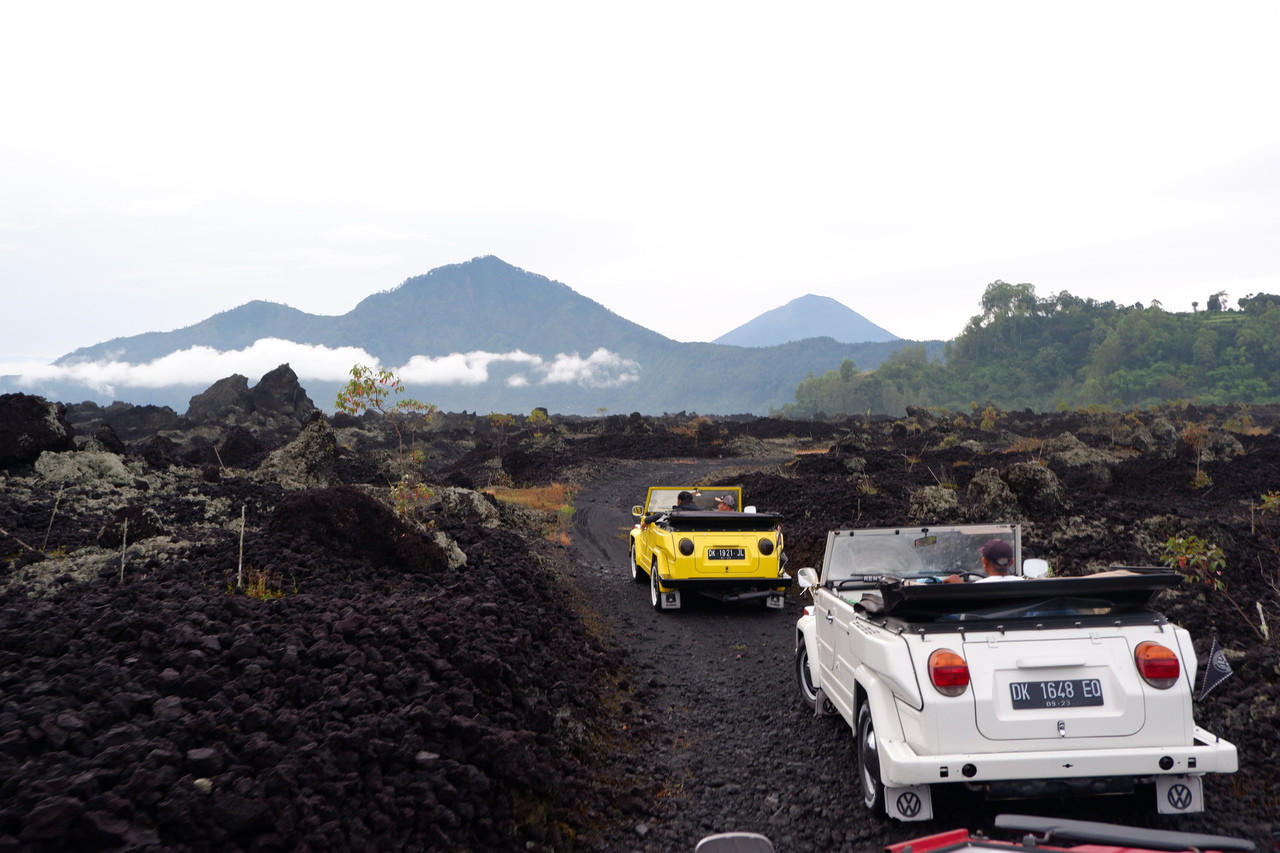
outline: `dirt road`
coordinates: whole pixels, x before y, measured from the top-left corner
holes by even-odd
[[[612,640],[629,654],[634,669],[634,771],[651,783],[643,792],[653,813],[637,815],[632,825],[618,828],[616,850],[692,851],[701,835],[743,829],[767,834],[780,852],[876,850],[887,839],[919,835],[863,813],[852,740],[846,724],[835,718],[816,718],[800,704],[793,675],[794,628],[802,603],[793,592],[783,612],[689,596],[682,610],[657,613],[651,606],[647,585],[633,583],[627,567],[631,504],[641,500],[649,484],[686,484],[732,463],[669,461],[629,465],[585,488],[577,497],[572,552],[578,567],[580,584],[612,632]]]

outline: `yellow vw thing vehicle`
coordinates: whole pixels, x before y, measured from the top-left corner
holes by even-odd
[[[725,601],[758,601],[770,609],[781,609],[791,578],[784,573],[783,540],[780,515],[754,511],[754,507],[743,507],[740,486],[657,486],[649,488],[645,504],[632,507],[637,520],[630,534],[630,572],[635,583],[648,581],[652,606],[658,611],[680,609],[684,592],[697,593]]]

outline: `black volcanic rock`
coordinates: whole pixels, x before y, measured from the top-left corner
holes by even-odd
[[[133,543],[146,539],[166,534],[164,524],[154,509],[142,506],[126,506],[114,512],[111,519],[100,531],[95,542],[103,548],[116,549],[127,543]]]
[[[216,447],[217,459],[225,466],[248,469],[255,468],[265,456],[267,451],[263,442],[253,431],[242,425],[236,425],[226,432]]]
[[[254,412],[266,415],[278,415],[305,421],[316,409],[314,404],[300,384],[297,375],[288,364],[283,364],[264,375],[250,393]]]
[[[264,375],[251,390],[246,376],[235,374],[217,381],[205,391],[191,398],[186,418],[198,425],[243,424],[251,421],[260,424],[275,423],[282,419],[301,423],[307,421],[317,408],[299,383],[297,375],[288,364],[282,364]]]
[[[129,407],[122,412],[104,417],[104,421],[110,424],[122,440],[129,441],[151,436],[161,431],[182,429],[184,425],[183,419],[169,406],[142,405]]]
[[[205,391],[191,398],[186,417],[195,424],[214,424],[229,421],[243,421],[253,409],[252,397],[249,390],[247,377],[239,374],[234,374],[216,382]]]
[[[107,423],[100,423],[95,430],[93,438],[103,449],[121,456],[127,454],[127,448],[112,426]]]
[[[123,443],[148,439],[160,432],[182,429],[190,425],[169,406],[137,405],[116,401],[105,407],[91,401],[67,404],[67,418],[79,435],[95,435],[106,424]]]
[[[447,851],[516,850],[609,853],[688,850],[712,828],[759,828],[783,851],[877,849],[920,833],[860,809],[854,740],[838,719],[813,716],[794,689],[794,620],[806,602],[788,595],[784,614],[704,599],[660,617],[626,569],[630,507],[652,483],[737,481],[750,502],[784,517],[790,566],[820,565],[827,531],[841,526],[900,526],[921,489],[953,488],[961,511],[985,510],[987,494],[1025,517],[1024,546],[1066,575],[1151,561],[1169,536],[1195,534],[1223,546],[1222,584],[1186,583],[1161,606],[1190,633],[1203,663],[1211,630],[1238,673],[1197,703],[1196,721],[1240,748],[1241,772],[1205,778],[1210,811],[1198,816],[1157,815],[1146,796],[1029,801],[1056,814],[1248,836],[1270,847],[1276,816],[1272,762],[1280,694],[1275,644],[1261,637],[1252,604],[1276,613],[1277,514],[1243,511],[1275,488],[1280,460],[1280,412],[1252,408],[1242,456],[1224,452],[1203,465],[1213,488],[1192,487],[1195,462],[1175,455],[1182,424],[1241,417],[1239,409],[1132,414],[1156,438],[1144,449],[1116,430],[1118,419],[1007,413],[998,431],[956,426],[956,442],[932,437],[920,413],[903,422],[858,417],[835,422],[669,416],[560,419],[500,436],[483,416],[444,414],[417,438],[435,468],[422,470],[434,502],[399,505],[380,471],[401,442],[387,418],[313,418],[284,456],[319,461],[329,485],[287,492],[267,461],[250,477],[232,467],[205,482],[200,469],[217,457],[271,446],[283,430],[253,422],[131,441],[130,469],[146,466],[134,484],[89,478],[64,483],[25,469],[0,478],[0,851]],[[436,471],[480,481],[499,459],[532,483],[578,483],[567,546],[548,539],[546,525],[490,496],[441,488]],[[958,789],[936,798],[936,825],[983,827],[1006,806]],[[1051,437],[1066,433],[1109,455],[1114,474],[1106,488],[1082,474],[1076,455],[1050,452]],[[58,462],[109,455],[95,449],[55,454]]]
[[[60,403],[52,403],[41,397],[18,393],[0,395],[0,466],[32,463],[45,451],[61,451],[71,449],[74,445],[75,430],[67,420],[65,406]]]

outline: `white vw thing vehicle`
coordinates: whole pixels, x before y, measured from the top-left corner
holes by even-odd
[[[1044,560],[1022,560],[1020,528],[1012,523],[957,526],[830,531],[821,574],[809,567],[798,571],[797,583],[814,598],[797,623],[796,669],[803,699],[820,714],[840,714],[854,730],[866,807],[900,820],[931,820],[933,790],[958,783],[983,791],[991,799],[1121,793],[1152,784],[1160,813],[1203,811],[1202,774],[1237,771],[1236,747],[1194,724],[1191,704],[1198,663],[1187,631],[1170,623],[1150,605],[1159,592],[1181,581],[1181,575],[1161,569],[1121,568],[1091,576],[1050,578]],[[1005,539],[1013,553],[1011,578],[985,579],[979,550],[993,539]]]

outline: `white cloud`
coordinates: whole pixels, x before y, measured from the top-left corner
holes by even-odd
[[[442,357],[415,356],[396,373],[405,381],[426,384],[447,384],[479,385],[489,381],[491,366],[502,364],[531,365],[536,366],[541,363],[540,357],[517,351],[501,354],[478,351],[467,353],[455,353]]]
[[[639,364],[601,347],[585,359],[577,353],[559,353],[549,362],[540,357],[519,350],[506,353],[493,353],[482,351],[456,353],[441,357],[415,356],[396,373],[405,381],[426,384],[481,384],[490,380],[494,369],[507,364],[518,369],[503,380],[510,387],[525,387],[531,384],[577,384],[589,387],[612,387],[639,380]]]
[[[558,354],[552,363],[546,367],[545,383],[581,384],[590,387],[612,387],[639,380],[639,366],[637,362],[622,357],[601,347],[584,360],[577,354]]]
[[[380,362],[361,348],[312,346],[275,338],[264,338],[241,350],[221,351],[199,345],[140,365],[113,358],[56,365],[17,361],[0,364],[0,375],[18,375],[17,385],[24,387],[53,382],[75,382],[109,395],[119,387],[159,388],[178,385],[207,385],[236,373],[254,380],[282,364],[289,364],[301,381],[312,380],[345,382],[354,363],[380,368]],[[495,369],[506,367],[514,371],[502,379],[509,387],[523,387],[533,384],[578,384],[590,387],[611,387],[638,380],[639,364],[602,348],[587,357],[561,353],[550,360],[518,350],[505,353],[478,351],[435,357],[418,355],[392,371],[406,384],[435,385],[480,385],[495,379]]]
[[[175,352],[149,362],[137,364],[111,359],[62,364],[28,365],[17,372],[19,385],[30,386],[43,382],[76,382],[110,395],[119,386],[154,388],[195,384],[209,384],[233,374],[240,374],[255,379],[282,364],[288,363],[301,380],[343,381],[355,363],[370,363],[375,361],[365,350],[353,347],[331,348],[305,345],[275,338],[264,338],[242,350],[220,351],[209,347],[199,346]]]

